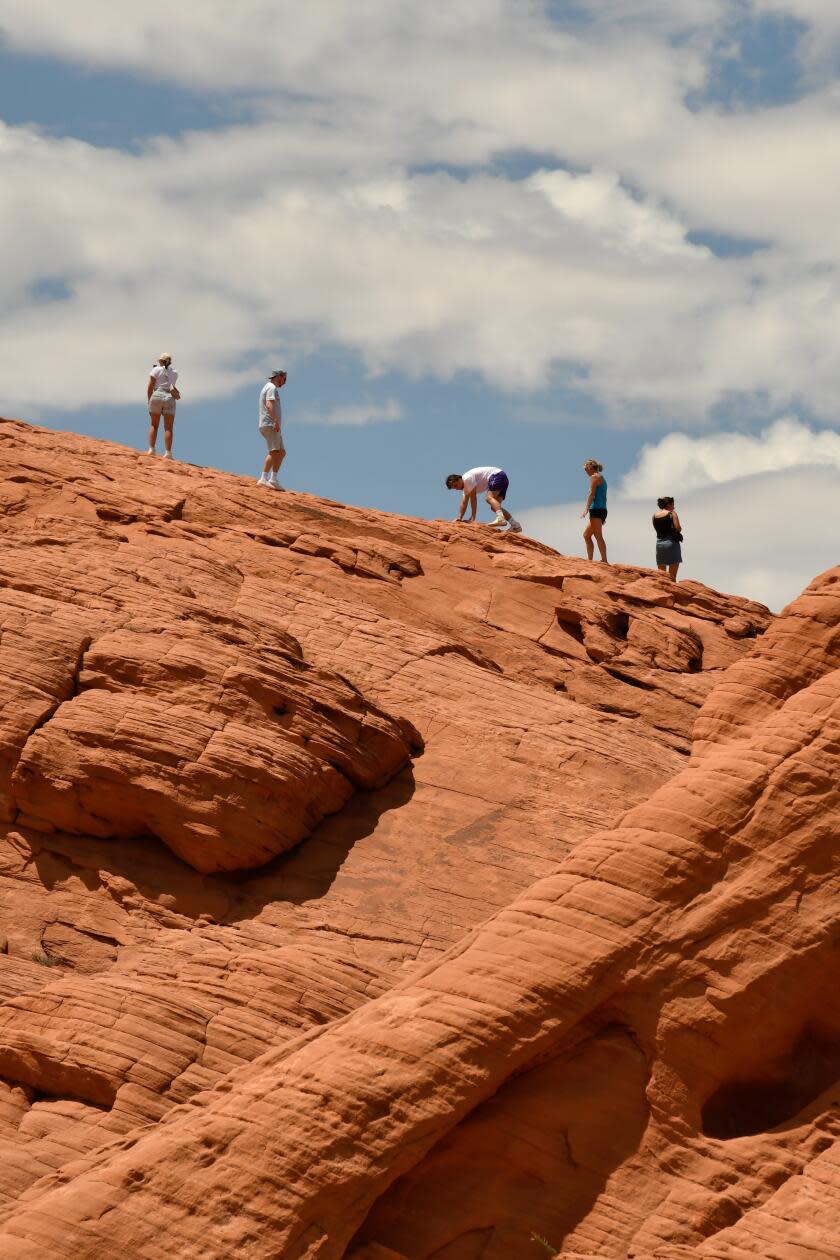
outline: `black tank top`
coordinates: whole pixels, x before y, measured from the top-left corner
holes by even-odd
[[[673,540],[678,538],[678,532],[674,525],[672,512],[660,517],[653,516],[653,524],[658,539],[663,540]]]

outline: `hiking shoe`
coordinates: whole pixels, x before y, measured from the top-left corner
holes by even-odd
[[[517,521],[512,518],[509,522],[509,528],[508,532],[515,533],[522,533],[522,528],[521,524]]]
[[[256,485],[266,486],[270,485],[270,479],[264,475],[259,477],[256,481]]]
[[[503,514],[499,512],[491,523],[493,527],[505,527],[508,523],[506,519]]]
[[[277,490],[282,490],[284,489],[280,483],[275,479],[269,479],[267,483],[272,489]]]
[[[154,447],[149,447],[146,455],[155,456],[157,453]]]
[[[163,455],[163,459],[168,460],[173,460],[173,456],[171,451],[164,451]]]

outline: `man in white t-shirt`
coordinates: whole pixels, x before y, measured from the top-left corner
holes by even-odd
[[[281,430],[281,415],[280,390],[286,382],[288,376],[284,370],[278,369],[271,373],[259,396],[259,429],[266,442],[268,450],[261,475],[256,484],[268,486],[276,490],[283,489],[276,478],[286,453]]]
[[[489,465],[471,469],[462,474],[449,474],[446,479],[447,488],[462,491],[462,497],[458,514],[455,519],[457,524],[463,521],[468,508],[471,508],[471,516],[466,520],[475,521],[477,512],[477,494],[484,491],[487,502],[497,515],[491,525],[500,528],[507,528],[507,532],[522,533],[522,527],[502,505],[509,487],[509,479],[503,470]]]
[[[154,455],[159,424],[162,416],[164,421],[164,458],[171,460],[176,402],[181,397],[176,385],[179,373],[171,367],[172,357],[169,353],[162,354],[157,363],[151,370],[147,385],[147,394],[150,422],[148,455]]]

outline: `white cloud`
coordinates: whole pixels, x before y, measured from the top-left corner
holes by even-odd
[[[682,549],[684,560],[679,577],[697,579],[717,589],[756,599],[777,610],[796,597],[814,576],[837,563],[837,540],[840,536],[840,468],[822,466],[763,473],[685,492],[672,484],[685,538]],[[610,562],[655,567],[654,538],[651,516],[656,507],[654,495],[642,500],[611,493],[605,534]],[[565,553],[584,556],[580,513],[585,496],[583,483],[580,504],[563,504],[520,512],[525,531]]]
[[[584,0],[589,19],[561,29],[537,0],[456,0],[446,7],[396,5],[390,0],[240,0],[233,19],[219,0],[116,6],[103,0],[81,0],[72,6],[0,0],[0,24],[9,47],[255,98],[254,124],[158,140],[137,153],[108,151],[19,128],[0,129],[0,232],[15,243],[0,281],[0,376],[5,408],[76,407],[135,398],[138,372],[162,338],[174,345],[190,400],[221,395],[258,376],[275,353],[327,342],[359,351],[371,372],[392,368],[417,375],[478,372],[505,390],[528,391],[562,375],[604,400],[616,418],[661,425],[663,415],[688,425],[730,395],[759,392],[772,413],[801,400],[831,416],[840,387],[840,155],[839,100],[828,88],[788,107],[729,115],[686,108],[685,94],[703,84],[710,47],[734,10],[729,0],[689,0],[678,6],[646,0]],[[767,238],[768,249],[749,259],[718,259],[686,238],[690,228]],[[546,169],[519,181],[488,169],[491,157],[513,150],[549,154],[572,169]],[[41,281],[63,280],[71,296],[51,303],[35,293]],[[465,178],[417,171],[443,163],[469,167]]]
[[[840,158],[840,100],[832,86],[787,105],[731,114],[712,108],[696,114],[677,109],[668,129],[660,134],[657,145],[645,151],[610,152],[606,157],[690,217],[693,227],[767,242],[785,250],[799,267],[826,261],[835,266],[840,255],[840,228],[835,210],[840,184],[837,165]]]
[[[621,184],[617,172],[597,171],[576,176],[562,170],[542,170],[533,175],[528,182],[543,193],[554,208],[569,221],[599,235],[602,241],[625,253],[641,258],[670,255],[696,259],[707,252],[687,243],[685,226],[660,206],[632,196]]]
[[[686,48],[670,52],[662,46],[660,34],[713,18],[718,6],[693,3],[691,22],[656,23],[652,33],[642,11],[626,24],[566,32],[549,19],[547,6],[539,0],[452,0],[447,6],[396,4],[391,0],[319,0],[318,5],[302,5],[296,0],[238,0],[235,13],[221,0],[183,0],[175,8],[166,0],[148,0],[141,6],[115,6],[108,0],[77,0],[72,8],[56,3],[31,4],[28,0],[0,0],[0,21],[6,42],[14,49],[62,57],[87,66],[126,68],[149,77],[215,90],[228,89],[266,97],[282,92],[386,98],[392,108],[423,109],[429,117],[478,119],[485,112],[493,125],[520,126],[534,100],[570,106],[577,96],[583,112],[598,93],[614,103],[625,86],[635,85],[636,95],[614,124],[618,130],[636,128],[637,120],[661,98],[662,82],[696,80],[701,72],[695,54]],[[541,112],[534,122],[547,130],[554,121]]]
[[[833,430],[815,430],[792,417],[775,422],[757,434],[717,433],[696,437],[680,433],[671,433],[657,443],[644,446],[634,467],[623,477],[620,494],[628,498],[654,498],[678,488],[681,495],[706,487],[730,482],[764,473],[804,467],[826,466],[840,473],[840,432]]]
[[[300,422],[323,424],[327,425],[356,427],[379,423],[400,421],[403,417],[403,408],[396,399],[389,399],[382,403],[364,403],[340,405],[322,413],[307,413],[295,418]]]
[[[675,258],[674,244],[685,232],[661,207],[636,201],[612,179],[584,175],[563,179],[562,197],[568,213],[554,205],[538,182],[477,174],[462,180],[440,173],[410,175],[394,166],[377,180],[366,170],[359,179],[272,161],[275,133],[270,127],[160,143],[139,154],[112,152],[7,127],[0,138],[8,191],[0,211],[0,231],[22,241],[13,267],[0,280],[0,369],[6,398],[19,407],[130,400],[136,395],[138,366],[157,351],[145,345],[150,333],[174,347],[190,399],[224,393],[259,371],[270,346],[284,349],[298,336],[351,346],[363,355],[372,371],[393,367],[417,374],[477,370],[510,390],[544,384],[555,360],[586,360],[595,389],[632,391],[645,361],[664,396],[677,384],[683,394],[682,364],[696,338],[695,311],[708,308],[733,281],[720,275],[707,250],[684,244]],[[30,300],[29,286],[58,275],[69,285],[71,297],[51,302]],[[591,223],[574,208],[578,179],[583,202],[597,191],[598,211]],[[669,363],[649,356],[670,335]],[[51,373],[42,372],[44,347],[49,346]],[[89,371],[90,346],[96,346],[97,372]],[[56,229],[55,205],[62,207],[60,233]]]

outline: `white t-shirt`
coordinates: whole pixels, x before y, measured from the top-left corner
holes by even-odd
[[[270,379],[262,388],[259,400],[259,427],[273,427],[274,421],[267,408],[267,402],[271,400],[275,402],[276,413],[278,422],[281,420],[280,388],[275,386]]]
[[[474,468],[468,471],[463,474],[464,492],[469,493],[475,491],[479,493],[483,492],[487,490],[490,477],[501,470],[495,467],[488,466]]]
[[[159,364],[151,369],[150,375],[155,381],[155,391],[160,391],[168,394],[175,385],[178,378],[178,372],[170,367],[165,367]]]

